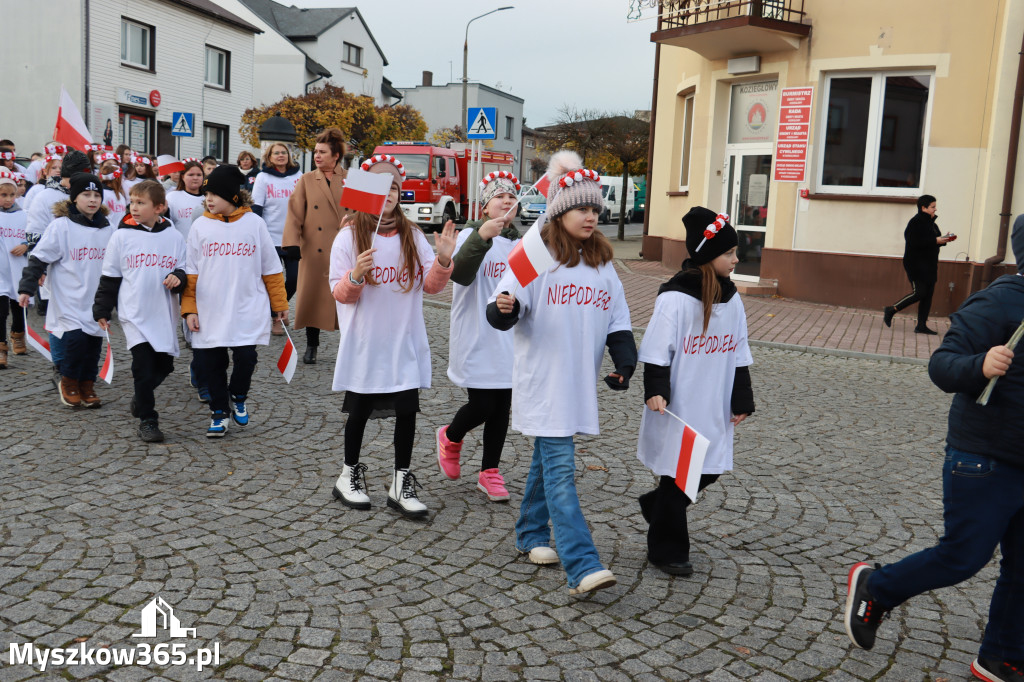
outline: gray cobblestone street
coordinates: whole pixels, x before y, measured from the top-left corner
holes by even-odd
[[[373,507],[369,512],[346,510],[330,494],[342,461],[342,396],[329,391],[337,336],[325,332],[318,365],[300,365],[288,386],[274,368],[284,337],[262,349],[249,403],[252,423],[218,440],[204,438],[209,414],[188,386],[187,349],[157,397],[165,443],[143,444],[127,409],[131,393],[130,358],[118,329],[114,338],[116,373],[112,387],[100,386],[103,408],[73,411],[60,405],[41,355],[13,356],[0,380],[0,624],[0,682],[27,679],[234,679],[731,680],[968,680],[995,576],[994,562],[966,585],[926,594],[893,611],[871,653],[851,648],[840,619],[847,568],[857,560],[891,561],[934,543],[941,530],[941,462],[948,398],[930,383],[925,367],[754,347],[756,415],[739,427],[734,470],[709,488],[690,512],[695,575],[672,578],[647,565],[644,523],[635,498],[652,486],[653,476],[636,460],[635,445],[643,401],[640,374],[625,394],[600,388],[603,436],[577,438],[577,486],[602,559],[618,578],[617,586],[584,598],[570,597],[561,568],[534,566],[515,553],[513,529],[532,447],[518,432],[509,434],[501,468],[513,497],[510,504],[491,503],[476,488],[480,430],[467,436],[462,480],[450,482],[438,471],[432,433],[451,417],[466,395],[447,380],[448,309],[430,304],[425,309],[433,354],[434,388],[422,391],[413,466],[431,514],[426,522],[404,520],[384,505],[391,470],[393,419],[368,423],[363,450]],[[198,628],[186,650],[219,644],[220,662],[200,672],[189,666],[59,666],[47,670],[9,663],[9,644],[32,642],[39,647],[135,647],[141,608],[159,594],[185,626]],[[305,336],[294,335],[301,354]]]

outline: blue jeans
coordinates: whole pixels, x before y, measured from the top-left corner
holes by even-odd
[[[562,565],[567,574],[569,587],[575,588],[585,576],[603,568],[581,509],[574,481],[575,467],[573,437],[537,437],[518,519],[516,523],[516,548],[525,553],[538,546],[550,547],[551,531],[548,526],[549,520],[553,528],[557,551]]]
[[[60,368],[60,363],[63,357],[62,339],[52,334],[48,334],[48,339],[50,347],[51,356],[51,360],[54,366],[59,370]]]
[[[1000,546],[1002,557],[999,576],[990,603],[989,619],[979,653],[979,657],[1003,661],[1024,659],[1024,505],[1024,470],[982,455],[964,452],[947,445],[943,474],[944,534],[937,545],[907,557],[897,563],[885,566],[869,575],[868,588],[881,607],[888,610],[923,592],[959,583],[973,576],[991,560],[996,547]]]

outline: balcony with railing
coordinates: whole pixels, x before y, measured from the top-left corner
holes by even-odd
[[[810,34],[810,24],[804,8],[804,0],[657,0],[659,29],[652,34],[651,41],[691,49],[707,59],[713,60],[753,54],[761,54],[799,49],[801,41]]]

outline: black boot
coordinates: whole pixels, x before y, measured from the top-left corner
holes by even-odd
[[[303,359],[304,364],[315,364],[317,360],[317,346],[307,346],[304,354]]]
[[[138,428],[138,433],[141,439],[145,442],[162,442],[164,439],[164,435],[159,428],[157,418],[142,419]]]

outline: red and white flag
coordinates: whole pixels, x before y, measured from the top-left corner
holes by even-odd
[[[692,502],[696,503],[696,497],[699,491],[699,484],[707,451],[710,443],[708,439],[703,436],[677,416],[666,410],[667,413],[683,423],[684,427],[675,477],[676,484]]]
[[[171,155],[161,155],[157,157],[158,173],[160,176],[172,174],[170,173],[184,171],[184,163]]]
[[[26,340],[30,346],[44,356],[48,361],[52,362],[52,358],[49,345],[48,338],[41,336],[33,329],[29,326],[27,318],[27,308],[21,308],[25,314],[25,320]]]
[[[297,362],[297,354],[289,333],[287,331],[287,327],[285,327],[286,338],[286,342],[277,363],[277,369],[281,372],[287,383],[290,383],[295,371]]]
[[[510,267],[520,286],[525,287],[542,273],[550,269],[555,263],[546,246],[541,235],[542,215],[533,225],[509,254],[508,261]]]
[[[84,149],[86,145],[91,144],[91,135],[77,107],[71,97],[62,85],[57,120],[52,138],[53,140],[78,149]]]
[[[106,353],[99,375],[108,385],[111,384],[114,372],[114,365],[109,338],[109,333],[106,336]]]
[[[391,188],[394,176],[389,173],[373,173],[359,169],[351,169],[344,181],[344,186],[340,202],[340,206],[372,215],[381,214]]]
[[[545,173],[540,180],[537,181],[533,186],[534,190],[535,189],[545,196],[547,196],[547,192],[550,185],[550,179],[546,173]]]

